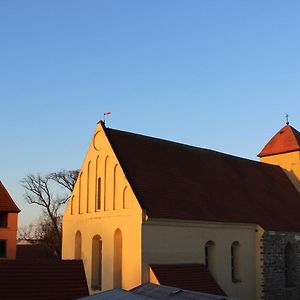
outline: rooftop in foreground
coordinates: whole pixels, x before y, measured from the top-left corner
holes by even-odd
[[[88,289],[82,261],[76,260],[0,260],[0,298],[4,300],[15,300],[19,299],[30,300],[35,299],[54,300],[73,300],[88,295]]]

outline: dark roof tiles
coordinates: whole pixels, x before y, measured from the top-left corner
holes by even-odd
[[[188,220],[197,220],[223,222],[249,223],[261,225],[265,230],[279,230],[300,231],[300,220],[298,214],[300,210],[300,196],[298,192],[280,167],[249,160],[209,150],[136,134],[121,131],[104,127],[107,136],[115,152],[129,182],[134,191],[141,206],[150,218],[162,218]]]
[[[176,287],[182,289],[200,292],[219,295],[227,296],[203,264],[151,264],[150,266],[157,279],[160,284],[170,286]]]
[[[42,244],[35,243],[37,244],[22,245],[18,245],[17,243],[16,254],[16,259],[27,259],[25,260],[32,259],[53,259],[55,258],[53,254],[52,256]]]
[[[13,200],[4,186],[0,180],[0,211],[8,212],[12,212],[19,213],[20,211],[18,207],[16,205]]]
[[[0,260],[0,298],[3,300],[31,299],[30,300],[38,299],[51,300],[73,300],[88,295],[88,289],[83,266],[82,261],[76,260],[64,260],[60,261],[54,260]]]

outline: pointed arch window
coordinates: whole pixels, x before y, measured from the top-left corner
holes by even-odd
[[[108,169],[110,165],[110,159],[108,155],[105,160],[104,171],[104,192],[103,190],[104,198],[104,202],[103,209],[104,211],[108,210],[108,200],[109,202],[108,196],[109,192],[108,194],[109,182],[108,177],[109,171]]]
[[[94,188],[95,196],[95,202],[94,207],[95,211],[101,209],[101,179],[99,174],[99,170],[100,166],[98,166],[99,164],[99,154],[96,159],[95,168],[95,190]]]
[[[100,210],[101,208],[101,179],[100,176],[97,180],[97,204],[96,204],[97,206],[97,210]]]
[[[92,272],[91,276],[92,280],[91,281],[91,286],[93,290],[101,290],[102,286],[102,241],[101,236],[97,235],[93,237],[92,242],[92,269],[91,267]]]
[[[114,288],[122,288],[122,234],[120,229],[116,229],[115,233],[114,234],[114,268],[113,266],[114,272]]]
[[[87,169],[87,173],[86,190],[86,212],[89,213],[90,211],[90,181],[91,165],[91,161],[89,161]]]
[[[113,179],[114,177],[113,182],[113,210],[117,209],[116,208],[116,203],[117,199],[116,201],[117,194],[116,189],[117,191],[117,169],[118,165],[115,165],[113,173]]]
[[[205,245],[205,265],[208,271],[209,269],[210,273],[213,273],[213,271],[215,263],[215,242],[211,241],[208,241]]]
[[[240,272],[241,274],[240,265],[240,243],[237,241],[236,241],[232,243],[231,248],[231,274],[232,282],[240,282],[241,280]]]
[[[78,213],[81,214],[82,212],[82,207],[81,209],[82,203],[82,177],[83,173],[81,172],[79,176],[79,188],[78,203]]]

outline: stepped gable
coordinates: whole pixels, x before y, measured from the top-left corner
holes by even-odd
[[[265,146],[257,156],[260,157],[286,153],[294,151],[299,151],[300,149],[300,133],[294,128],[288,124],[287,124],[277,132]]]
[[[16,205],[6,189],[5,188],[1,181],[0,182],[0,211],[5,212],[12,212],[19,213],[20,211],[20,210]]]
[[[190,146],[155,138],[103,127],[109,141],[142,208],[146,210],[148,218],[159,218],[208,221],[258,224],[267,230],[300,231],[300,196],[294,186],[280,167],[233,156],[210,150]]]

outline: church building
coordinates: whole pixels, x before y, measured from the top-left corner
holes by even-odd
[[[259,154],[261,162],[246,159],[214,151],[109,128],[103,122],[99,122],[82,165],[78,179],[63,218],[63,259],[82,259],[84,266],[90,294],[119,287],[128,290],[147,282],[175,286],[179,288],[229,296],[247,300],[270,299],[300,299],[300,291],[300,133],[287,123],[267,144]]]

